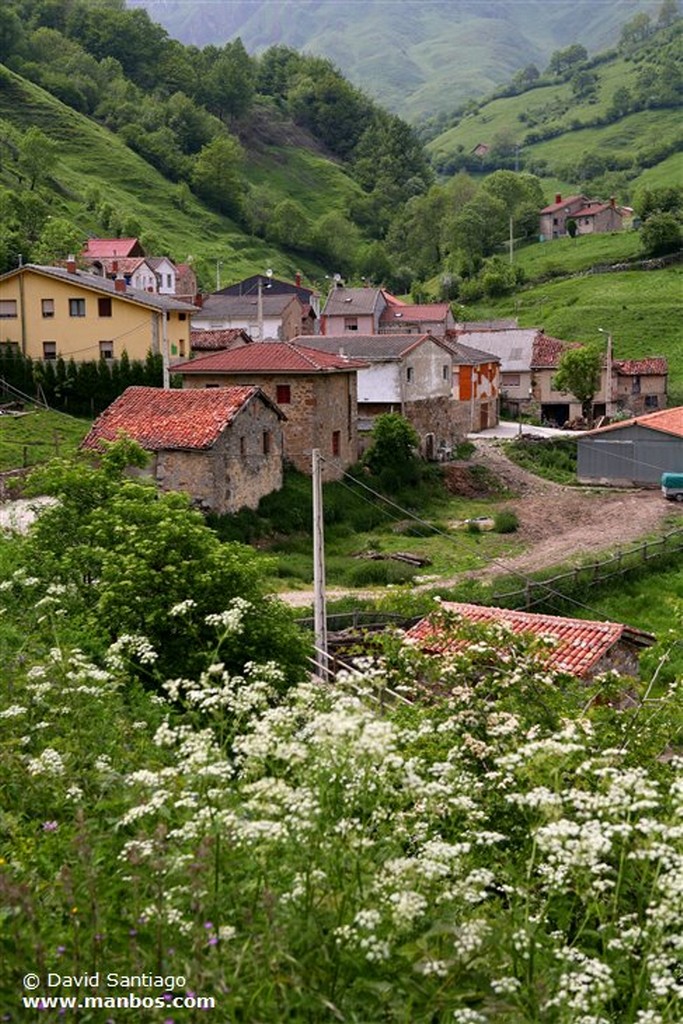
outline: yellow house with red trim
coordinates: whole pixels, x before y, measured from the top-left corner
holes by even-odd
[[[73,359],[78,362],[104,359],[117,360],[125,351],[131,360],[144,360],[149,352],[164,355],[169,363],[189,357],[191,316],[196,307],[172,297],[129,288],[121,276],[113,281],[79,270],[74,260],[68,260],[66,267],[44,266],[28,264],[0,276],[0,344],[13,346],[24,355],[35,360]]]

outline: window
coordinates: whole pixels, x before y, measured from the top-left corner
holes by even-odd
[[[503,387],[518,387],[521,383],[521,376],[517,373],[502,373],[501,378],[501,383]]]
[[[263,430],[263,454],[268,455],[271,450],[271,433],[267,430]]]
[[[99,343],[100,358],[107,360],[112,360],[114,357],[114,343],[110,340],[101,340]]]
[[[645,409],[655,409],[659,408],[659,400],[657,395],[645,395]]]
[[[448,381],[450,376],[450,369],[447,363],[442,366],[442,376],[444,381]]]
[[[184,322],[187,318],[187,314],[183,312],[180,312],[178,317],[179,321]]]
[[[278,384],[276,387],[276,400],[277,404],[291,404],[291,386],[288,384]]]
[[[240,457],[245,457],[246,453],[246,439],[244,436],[240,436],[239,442],[240,452]]]
[[[338,430],[334,430],[332,436],[332,453],[333,457],[339,457],[340,453],[341,441],[341,432]]]
[[[55,314],[55,310],[54,299],[49,298],[47,299],[41,299],[41,310],[43,318],[52,318]]]
[[[181,357],[185,357],[186,352],[185,351],[185,341],[181,339],[178,343],[178,348],[179,354]]]
[[[219,388],[221,384],[215,383],[207,383],[203,386],[206,388]]]
[[[84,298],[71,298],[69,301],[69,315],[72,317],[85,317],[86,313],[86,303]]]
[[[17,318],[17,300],[0,300],[0,318]]]
[[[634,375],[632,379],[632,394],[640,394],[641,388],[641,381],[639,375]]]
[[[57,357],[57,343],[53,341],[45,341],[43,344],[43,360],[55,360]]]
[[[101,317],[112,317],[112,300],[108,297],[100,297],[98,300],[98,315]]]
[[[414,379],[414,374],[413,367],[410,366],[406,368],[406,380],[408,383],[412,383]]]
[[[358,331],[358,321],[357,317],[344,317],[344,331]]]
[[[166,287],[168,288],[172,288],[173,284],[172,280],[172,276],[170,273],[166,275]],[[184,315],[182,315],[183,317],[184,319]]]

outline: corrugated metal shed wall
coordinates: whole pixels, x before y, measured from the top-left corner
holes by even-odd
[[[662,472],[683,472],[683,439],[646,428],[638,424],[578,439],[577,476],[580,481],[609,481],[659,485]]]

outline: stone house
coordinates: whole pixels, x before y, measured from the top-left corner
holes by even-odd
[[[321,315],[321,333],[325,335],[345,335],[351,333],[366,335],[376,335],[380,333],[380,317],[388,305],[386,293],[381,288],[348,288],[338,283],[330,291]]]
[[[638,658],[641,651],[656,642],[653,635],[620,623],[576,619],[459,602],[442,602],[439,608],[469,623],[502,624],[516,634],[529,634],[535,637],[550,637],[555,644],[548,649],[544,659],[549,669],[569,674],[589,682],[598,675],[611,670],[638,678]],[[464,638],[446,638],[443,631],[426,617],[406,632],[406,639],[427,653],[441,654],[465,651],[471,642]]]
[[[240,295],[214,293],[203,298],[201,306],[194,310],[192,321],[192,330],[210,330],[243,329],[256,341],[270,339],[288,342],[304,333],[312,333],[306,325],[312,314],[310,308],[306,309],[295,293],[273,293],[264,289],[259,293]]]
[[[150,351],[166,357],[169,362],[190,354],[190,318],[195,308],[172,297],[130,288],[120,275],[113,281],[78,269],[74,259],[68,259],[66,267],[43,266],[28,264],[0,276],[0,342],[14,346],[24,355],[39,361],[74,358],[77,362],[104,359],[117,361],[125,350],[131,360],[144,360]]]
[[[624,410],[633,415],[639,415],[666,408],[668,392],[668,361],[661,356],[641,359],[613,361],[613,373],[612,394],[618,410]]]
[[[175,366],[173,370],[181,376],[184,389],[212,389],[228,385],[247,384],[258,386],[287,415],[284,427],[284,457],[304,473],[311,473],[311,452],[316,447],[324,457],[323,479],[337,479],[358,457],[357,398],[357,373],[365,363],[314,349],[301,343],[306,339],[298,339],[296,343],[258,342],[198,357]]]
[[[655,357],[638,360],[614,360],[609,351],[604,357],[599,388],[594,397],[593,406],[593,419],[603,416],[612,417],[616,414],[625,412],[636,415],[667,407],[668,362],[664,357]],[[580,347],[579,343],[563,341],[538,332],[532,347],[532,385],[531,406],[539,411],[543,421],[561,426],[568,422],[580,419],[582,413],[581,404],[573,395],[557,391],[554,384],[554,378],[562,356],[568,349]]]
[[[365,444],[376,417],[382,414],[395,412],[405,417],[414,427],[421,439],[421,451],[427,459],[437,458],[439,451],[449,450],[464,431],[458,420],[458,411],[453,396],[453,359],[451,350],[443,341],[428,334],[354,334],[346,336],[321,336],[314,339],[298,339],[298,344],[314,346],[322,351],[361,360],[365,368],[358,368],[358,412],[361,447]]]
[[[621,231],[623,226],[621,210],[617,206],[613,196],[608,203],[603,203],[598,200],[589,200],[586,205],[575,212],[573,217],[577,225],[577,234],[582,235],[592,233],[600,233]]]
[[[615,199],[611,198],[609,203],[603,203],[599,200],[589,198],[582,194],[564,198],[558,193],[555,198],[555,202],[545,207],[540,211],[539,236],[541,241],[567,236],[567,221],[574,220],[577,226],[577,234],[619,231],[623,226],[621,210],[616,205]]]
[[[98,451],[103,441],[113,441],[123,433],[137,441],[151,456],[150,473],[162,491],[179,491],[187,493],[199,508],[219,514],[233,513],[244,507],[255,508],[263,496],[281,487],[283,479],[283,413],[255,386],[238,386],[198,391],[168,390],[146,387],[130,387],[101,414],[82,443],[82,449]]]

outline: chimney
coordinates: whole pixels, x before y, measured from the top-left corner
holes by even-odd
[[[126,283],[124,277],[118,273],[114,281],[114,285],[116,292],[121,293],[126,292]]]
[[[67,257],[66,266],[67,272],[71,274],[76,274],[76,262],[75,258],[73,254],[69,254]]]
[[[609,201],[611,209],[615,209],[616,205],[615,197],[611,196]]]
[[[298,270],[295,275],[295,283],[297,287],[300,287],[301,283],[301,274]]]
[[[115,278],[118,274],[119,269],[118,260],[113,260],[112,265],[112,273],[114,274]]]
[[[557,193],[555,197],[555,203],[558,204],[562,202],[562,197],[560,193]]]
[[[202,293],[198,292],[194,298],[194,304],[196,307],[201,309],[203,306],[203,297]]]

